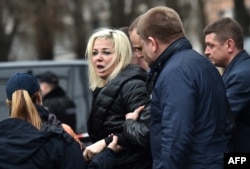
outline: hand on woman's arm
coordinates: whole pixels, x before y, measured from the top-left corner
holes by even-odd
[[[104,150],[106,146],[105,140],[103,139],[101,140],[100,140],[93,144],[86,147],[83,153],[83,155],[86,161],[88,161],[92,160],[93,157],[97,154]]]
[[[112,141],[108,146],[108,148],[112,150],[116,153],[122,150],[123,148],[122,147],[118,145],[118,137],[114,135],[111,137],[113,137]]]
[[[126,120],[131,119],[137,121],[141,112],[143,111],[144,107],[145,106],[141,106],[139,107],[133,112],[127,113],[125,116]]]
[[[150,108],[150,104],[146,104],[146,106],[141,107],[141,106],[131,113],[128,113],[126,117],[126,120],[123,125],[123,135],[133,144],[138,145],[148,150],[150,146],[149,139],[149,126],[151,113]]]

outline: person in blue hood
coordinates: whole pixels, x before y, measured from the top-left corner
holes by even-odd
[[[10,118],[4,120],[0,122],[0,150],[1,154],[0,159],[0,169],[28,169],[26,168],[47,169],[104,169],[113,167],[113,162],[114,152],[120,147],[117,147],[117,139],[114,135],[113,142],[109,144],[105,151],[96,156],[88,165],[84,160],[80,146],[61,126],[48,123],[48,112],[40,106],[42,103],[39,84],[37,80],[33,75],[26,73],[16,73],[7,81],[6,90],[7,97],[6,101],[7,105],[10,109]]]

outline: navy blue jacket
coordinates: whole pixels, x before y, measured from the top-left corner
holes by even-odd
[[[151,120],[150,135],[151,147],[153,158],[153,169],[199,169],[203,168],[210,169],[223,169],[223,158],[224,152],[228,152],[228,146],[231,136],[231,121],[229,121],[230,109],[225,92],[223,81],[217,69],[210,63],[208,59],[202,56],[193,50],[191,45],[186,38],[180,38],[168,47],[151,66],[150,79],[155,82],[152,92],[151,113]]]
[[[51,133],[39,131],[31,124],[23,120],[19,119],[10,118],[5,120],[0,123],[0,165],[2,169],[25,169],[29,168],[38,169],[78,169],[84,169],[85,165],[83,158],[82,153],[78,144],[69,136],[68,139],[64,139],[63,137],[58,134],[57,136]]]
[[[227,96],[233,113],[235,118],[235,125],[233,137],[233,147],[232,151],[237,152],[250,152],[250,58],[248,54],[243,50],[235,57],[225,70],[222,77],[225,85],[226,91]]]
[[[62,127],[58,126],[53,126],[48,124],[44,127],[42,131],[38,131],[34,126],[27,122],[23,120],[15,118],[10,118],[0,122],[0,169],[29,169],[27,168],[35,169],[112,169],[114,165],[114,152],[107,148],[103,152],[96,155],[92,161],[88,164],[85,162],[79,144],[74,141],[72,137],[65,132]],[[48,116],[48,112],[42,107],[37,105],[37,108],[42,119],[45,123]]]

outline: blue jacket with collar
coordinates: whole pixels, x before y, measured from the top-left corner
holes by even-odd
[[[233,134],[233,138],[232,151],[237,152],[250,152],[250,57],[244,49],[240,53],[239,52],[225,70],[222,76],[225,85],[226,91],[227,96],[235,119],[235,126]]]
[[[199,168],[214,169],[223,168],[223,154],[228,151],[228,146],[231,136],[231,127],[230,108],[226,97],[224,85],[221,77],[217,69],[210,63],[208,59],[202,56],[193,50],[191,45],[187,39],[183,37],[171,44],[150,67],[151,67],[149,88],[152,87],[151,118],[150,135],[151,147],[153,158],[153,169],[195,169]]]

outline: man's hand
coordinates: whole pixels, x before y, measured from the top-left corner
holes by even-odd
[[[102,139],[91,145],[86,147],[83,153],[83,155],[86,161],[88,161],[92,160],[94,156],[102,151],[103,151],[106,146],[105,140],[103,139]]]
[[[144,106],[142,106],[138,107],[134,112],[127,113],[125,116],[126,119],[132,119],[136,121],[137,120],[138,120],[140,114],[144,108]]]
[[[112,142],[108,145],[108,148],[112,149],[116,154],[118,152],[124,149],[122,147],[118,145],[118,137],[114,135],[112,136],[113,138]]]

